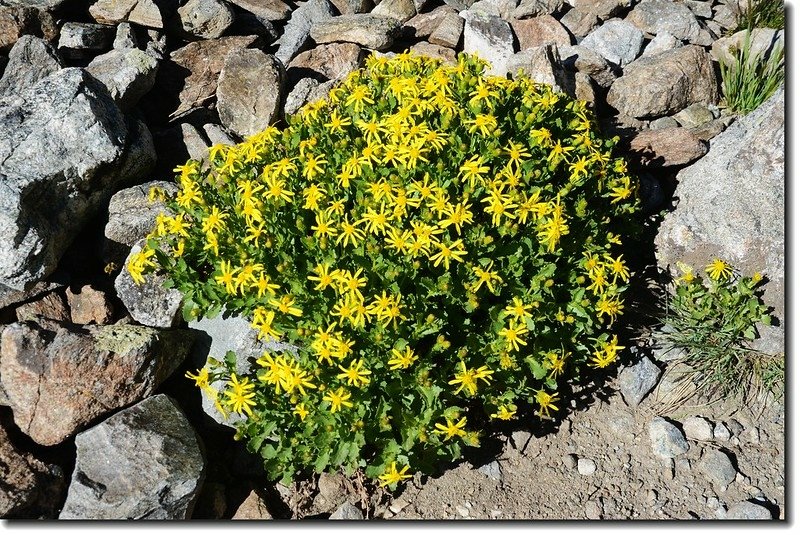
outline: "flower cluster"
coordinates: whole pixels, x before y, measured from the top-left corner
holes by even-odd
[[[180,191],[167,203],[172,215],[160,215],[142,258],[127,265],[138,281],[157,263],[183,295],[186,318],[217,314],[221,308],[247,317],[262,337],[279,339],[297,346],[296,354],[264,354],[247,378],[234,376],[232,365],[207,366],[212,378],[228,380],[228,390],[214,394],[224,409],[247,416],[238,431],[265,460],[271,475],[291,478],[298,470],[365,467],[368,475],[392,486],[406,477],[406,469],[430,471],[437,460],[458,458],[462,447],[479,445],[481,418],[502,421],[520,417],[525,405],[544,418],[559,410],[558,386],[589,364],[602,369],[615,361],[620,347],[608,329],[624,310],[622,296],[631,275],[620,252],[622,230],[636,208],[636,191],[623,160],[611,156],[615,141],[601,139],[587,106],[523,76],[512,79],[484,75],[484,62],[463,54],[449,67],[436,60],[404,53],[392,59],[376,56],[330,91],[327,99],[304,106],[281,131],[273,126],[235,146],[212,146],[207,164],[191,160],[177,169]],[[200,370],[198,386],[209,391],[208,373]]]

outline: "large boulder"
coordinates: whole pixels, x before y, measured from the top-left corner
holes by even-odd
[[[234,23],[235,15],[233,9],[227,4],[219,0],[190,0],[182,6],[177,11],[182,28],[188,35],[204,39],[211,39],[220,37]]]
[[[111,99],[105,87],[82,69],[68,68],[52,74],[18,97],[0,99],[0,283],[18,289],[42,279],[53,272],[60,258],[86,221],[104,204],[119,185],[142,178],[153,166],[155,158],[151,135],[143,123],[126,119]]]
[[[626,19],[644,32],[653,35],[663,32],[668,32],[682,41],[703,46],[710,46],[713,40],[708,31],[702,28],[696,17],[687,6],[679,2],[674,2],[667,0],[643,0],[629,13]]]
[[[283,32],[276,42],[278,46],[275,56],[286,66],[308,42],[311,26],[317,22],[332,18],[336,14],[336,9],[329,0],[310,0],[292,12],[291,17],[285,27]]]
[[[384,51],[390,48],[400,34],[401,26],[397,19],[369,14],[356,14],[352,15],[343,15],[315,22],[310,28],[310,36],[316,43],[321,44],[337,42],[349,42],[380,51]]]
[[[351,43],[333,43],[326,45],[321,45],[301,53],[295,57],[289,65],[288,76],[290,80],[311,77],[318,81],[339,80],[344,78],[353,71],[360,67],[364,54],[358,45]]]
[[[678,48],[640,59],[628,66],[623,75],[612,84],[607,97],[608,103],[622,113],[632,117],[641,118],[659,117],[677,112],[694,103],[713,104],[717,102],[719,97],[717,78],[710,56],[702,47],[692,45]]]
[[[581,46],[593,50],[614,65],[622,68],[634,61],[640,54],[644,40],[643,33],[629,22],[618,19],[612,19],[593,30],[580,42]]]
[[[678,260],[695,268],[698,273],[714,258],[719,257],[731,262],[745,274],[763,273],[769,280],[765,287],[764,300],[783,325],[785,289],[784,284],[785,149],[784,128],[784,89],[780,88],[774,95],[753,112],[735,122],[725,131],[712,139],[709,151],[703,158],[678,173],[675,195],[679,200],[676,209],[665,216],[656,239],[656,257],[660,267],[674,269]],[[782,328],[780,334],[770,347],[761,347],[767,352],[778,353],[783,351]]]
[[[164,17],[160,6],[166,7],[165,12],[168,16],[171,9],[177,6],[177,0],[98,0],[89,8],[89,12],[96,21],[105,24],[116,24],[122,22],[129,22],[152,28],[162,29],[164,25]]]
[[[464,52],[474,54],[490,63],[488,74],[503,76],[509,72],[509,62],[514,53],[514,35],[509,23],[498,16],[479,11],[462,11],[458,14],[465,19],[463,34],[463,42]]]
[[[176,520],[189,518],[205,477],[205,462],[202,442],[177,404],[168,396],[161,394],[150,398],[114,415],[76,437],[77,459],[66,501],[58,519],[103,520],[144,519]]]
[[[120,109],[126,111],[134,107],[143,96],[151,90],[155,82],[158,65],[158,60],[150,54],[135,48],[119,50],[112,50],[93,59],[86,69],[90,74],[103,83]]]
[[[9,53],[8,62],[0,80],[0,98],[5,96],[18,95],[31,88],[42,79],[62,68],[62,63],[54,48],[46,40],[26,34],[19,39]]]
[[[0,388],[4,391],[18,427],[40,445],[57,445],[96,419],[148,396],[178,367],[188,354],[192,339],[187,331],[160,331],[146,327],[126,325],[96,326],[80,326],[43,322],[12,323],[4,328],[0,337]]]

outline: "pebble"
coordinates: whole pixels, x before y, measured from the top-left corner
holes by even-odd
[[[562,457],[562,461],[568,469],[573,470],[578,467],[578,457],[574,454],[567,454]]]
[[[456,506],[456,510],[459,515],[463,517],[468,517],[469,515],[469,510],[467,507],[459,505],[460,506]]]
[[[627,367],[620,372],[619,377],[620,391],[626,403],[632,407],[637,407],[644,398],[656,385],[661,374],[661,370],[648,357],[644,357],[638,363],[633,366]]]
[[[585,508],[585,512],[587,519],[594,520],[598,520],[602,518],[602,508],[597,500],[593,500],[586,503]]]
[[[715,439],[719,441],[726,441],[730,440],[732,435],[730,431],[725,424],[721,422],[717,422],[714,428],[713,433]]]
[[[748,501],[744,501],[733,505],[727,512],[725,519],[750,520],[768,520],[772,519],[772,515],[769,509],[757,504]]]
[[[658,494],[656,490],[652,489],[650,489],[647,493],[647,494],[646,498],[648,503],[654,504],[657,502],[658,498]]]
[[[497,461],[493,461],[478,468],[478,471],[488,476],[493,479],[498,481],[502,479],[502,471],[498,462]]]
[[[364,518],[363,514],[359,508],[349,502],[345,502],[336,509],[329,517],[330,520],[363,520]]]
[[[698,463],[698,469],[715,487],[723,490],[735,480],[737,472],[731,459],[725,452],[712,448],[704,449],[701,459]]]
[[[685,453],[689,450],[689,446],[682,431],[674,425],[661,417],[656,417],[649,423],[649,433],[653,450],[658,455],[664,458],[670,459]]]
[[[714,430],[712,424],[704,418],[696,416],[690,416],[683,421],[682,424],[683,430],[687,438],[698,441],[711,441],[714,437]]]
[[[595,461],[591,459],[584,458],[580,458],[577,462],[577,467],[578,471],[581,475],[588,476],[594,474],[597,468]]]
[[[398,499],[393,501],[389,508],[392,513],[397,514],[407,507],[411,503],[406,500]]]

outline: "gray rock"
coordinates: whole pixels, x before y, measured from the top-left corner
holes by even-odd
[[[316,79],[309,77],[307,78],[302,78],[289,93],[286,98],[284,109],[284,115],[287,116],[297,113],[303,105],[307,104],[310,94],[321,84]]]
[[[642,53],[642,57],[647,57],[656,55],[662,52],[680,47],[683,43],[671,34],[667,32],[659,32],[647,45]]]
[[[785,48],[784,34],[784,30],[776,30],[768,28],[757,28],[752,30],[750,40],[750,55],[751,61],[755,61],[759,59],[768,57],[774,50]],[[724,37],[714,41],[711,47],[711,56],[715,59],[730,65],[734,63],[739,52],[744,46],[746,34],[746,30],[742,30],[728,37]]]
[[[97,0],[89,9],[89,13],[97,22],[105,24],[116,24],[122,22],[129,22],[152,28],[162,29],[164,25],[162,14],[157,4],[157,0]]]
[[[283,95],[283,86],[285,79],[285,70],[283,64],[273,56],[256,49],[247,49],[227,57],[220,75],[217,91],[217,108],[221,121],[224,126],[243,138],[250,136],[262,131],[277,118]]]
[[[343,15],[347,14],[368,13],[374,6],[373,0],[332,0],[332,4],[335,5],[339,13]],[[420,6],[415,1],[415,5],[419,11]]]
[[[38,443],[47,446],[58,444],[100,417],[149,396],[186,358],[191,341],[186,331],[158,331],[151,328],[127,325],[95,326],[76,326],[65,324],[27,322],[8,325],[2,332],[2,348],[0,352],[0,380],[14,414],[14,420],[21,430]]]
[[[565,454],[561,459],[563,463],[568,470],[576,470],[578,466],[578,459],[577,455],[573,454]]]
[[[111,47],[115,34],[114,28],[100,24],[73,22],[66,22],[61,28],[58,47],[64,54],[70,57],[82,57],[89,53],[95,53],[107,50]]]
[[[16,317],[18,322],[31,321],[36,321],[43,318],[55,321],[67,322],[71,321],[70,311],[62,294],[58,292],[50,292],[32,301],[22,304],[16,308]]]
[[[18,290],[10,288],[0,283],[0,309],[13,305],[31,300],[43,294],[64,286],[62,283],[42,281],[29,286],[24,290]]]
[[[677,128],[681,125],[672,117],[662,117],[649,122],[649,128],[653,130],[673,128]]]
[[[626,69],[622,77],[618,78],[611,87],[607,99],[609,104],[621,112],[634,117],[642,118],[657,117],[672,114],[694,103],[715,104],[719,97],[717,79],[710,57],[700,46],[684,46],[654,56],[640,59]]]
[[[693,128],[704,124],[714,120],[714,117],[708,106],[696,102],[672,116],[680,125],[686,128]]]
[[[702,474],[713,484],[715,488],[724,491],[735,479],[737,472],[729,456],[725,453],[719,450],[706,447],[697,465],[698,470]]]
[[[240,376],[246,375],[252,371],[253,362],[259,358],[266,352],[281,352],[296,355],[296,347],[274,340],[259,340],[257,331],[252,328],[248,320],[239,316],[226,316],[224,312],[213,318],[206,318],[190,321],[188,325],[190,329],[198,331],[192,357],[194,364],[199,368],[206,366],[209,358],[223,359],[228,351],[233,351],[236,356],[236,365],[235,372]],[[227,419],[217,411],[212,397],[203,389],[202,394],[202,405],[204,412],[218,423],[233,427],[243,418],[235,413],[230,414]],[[224,381],[211,382],[211,387],[219,391],[224,389]]]
[[[456,52],[454,49],[430,43],[426,41],[422,41],[413,45],[410,49],[412,52],[441,60],[443,63],[451,65],[457,65],[457,59]]]
[[[656,257],[660,266],[674,266],[679,259],[692,267],[699,273],[716,256],[733,263],[744,274],[763,273],[770,279],[764,287],[764,303],[774,308],[774,314],[783,326],[784,310],[784,93],[782,88],[766,102],[750,114],[734,123],[724,132],[713,139],[707,156],[677,174],[678,185],[675,194],[681,201],[675,211],[667,214],[656,237]],[[775,344],[776,353],[783,351],[782,344]],[[717,180],[708,180],[708,176],[717,176]]]
[[[561,17],[560,22],[576,39],[580,43],[585,37],[599,26],[601,22],[599,18],[595,15],[575,9],[571,9]]]
[[[130,49],[139,47],[139,43],[131,24],[127,22],[123,22],[117,25],[116,34],[112,45],[113,49],[118,50]]]
[[[592,500],[587,502],[584,507],[584,511],[587,519],[592,520],[599,520],[603,518],[603,511],[601,503],[599,503],[599,500]]]
[[[147,30],[147,41],[145,45],[145,52],[160,60],[167,58],[167,43],[166,34],[162,33],[157,30]]]
[[[641,50],[644,38],[642,32],[629,22],[618,19],[610,19],[587,35],[581,42],[581,46],[592,49],[615,66],[623,67],[634,61],[638,57]]]
[[[740,422],[735,419],[731,419],[724,423],[720,422],[723,428],[729,429],[730,436],[737,437],[744,431],[744,426]],[[715,428],[715,438],[716,436],[716,426]]]
[[[689,449],[689,445],[686,440],[682,431],[662,417],[654,417],[649,424],[649,433],[653,450],[656,454],[665,459],[670,459],[686,453]]]
[[[511,433],[511,444],[513,448],[523,453],[533,438],[533,434],[528,431],[522,430],[518,430]]]
[[[333,511],[348,500],[348,490],[349,484],[347,478],[339,473],[323,473],[319,475],[318,485],[318,494],[315,496],[313,504],[314,509],[323,512],[329,512]]]
[[[666,0],[642,0],[629,14],[625,19],[643,31],[651,35],[655,35],[662,32],[666,32],[685,42],[702,46],[711,46],[713,39],[707,30],[703,29],[690,9],[683,4]]]
[[[332,43],[325,45],[320,45],[312,49],[299,54],[289,63],[288,75],[290,79],[299,77],[313,76],[321,81],[334,80],[341,80],[361,66],[364,54],[360,46],[352,43]]]
[[[595,15],[602,20],[606,20],[617,15],[631,7],[632,0],[574,0],[573,5],[578,10]]]
[[[433,44],[442,46],[453,49],[456,49],[461,40],[464,26],[464,19],[454,12],[446,12],[441,21],[434,31],[430,35],[428,41]]]
[[[106,87],[117,105],[121,110],[126,111],[134,107],[142,97],[152,89],[155,82],[158,65],[158,60],[152,56],[138,49],[133,48],[121,50],[113,50],[105,54],[98,56],[87,66],[86,70]]]
[[[608,88],[616,80],[616,76],[610,64],[601,56],[596,52],[581,45],[574,46],[559,46],[558,50],[561,61],[565,68],[571,70],[587,74],[596,82],[599,87]]]
[[[483,13],[499,17],[507,21],[511,21],[519,0],[478,0],[469,7],[469,11]]]
[[[420,13],[408,20],[403,26],[404,33],[411,33],[415,39],[426,39],[435,31],[445,17],[451,15],[457,15],[458,11],[447,5],[441,5],[429,12],[424,13]],[[463,19],[462,21],[462,31],[463,29]]]
[[[714,3],[713,1],[705,0],[682,0],[681,3],[687,7],[697,17],[705,19],[711,19],[713,16],[713,11],[712,7]]]
[[[595,108],[600,102],[595,83],[589,75],[578,71],[571,76],[567,75],[564,90],[569,96],[575,99],[585,101]]]
[[[177,10],[178,19],[184,32],[191,36],[207,39],[219,38],[233,23],[235,15],[232,9],[225,3],[218,0],[189,0]]]
[[[663,128],[654,130],[647,130],[637,133],[628,143],[628,147],[633,158],[632,162],[636,166],[642,168],[656,168],[685,165],[698,159],[708,152],[708,145],[699,139],[686,128]]]
[[[185,147],[190,159],[201,161],[202,160],[207,160],[209,145],[200,130],[190,123],[182,123],[177,127],[179,128],[183,146]]]
[[[103,255],[105,261],[122,265],[130,250],[138,241],[144,239],[154,228],[158,214],[166,211],[165,203],[157,199],[150,200],[150,188],[159,188],[169,195],[174,195],[179,190],[175,182],[153,181],[144,184],[121,190],[112,196],[108,208],[109,214],[107,223],[104,231],[105,239]]]
[[[231,518],[233,520],[271,520],[273,519],[264,500],[253,490],[239,506]]]
[[[772,520],[772,513],[766,507],[747,501],[743,501],[735,504],[729,508],[725,516],[725,519],[734,520]]]
[[[515,19],[522,19],[534,16],[545,15],[553,15],[561,11],[567,3],[563,0],[521,0],[511,15]]]
[[[5,96],[18,95],[34,86],[37,82],[60,69],[63,65],[55,50],[46,40],[30,35],[22,35],[9,53],[8,62],[0,80],[0,98]]]
[[[395,40],[400,34],[401,25],[396,19],[368,14],[355,14],[353,15],[343,15],[315,22],[312,26],[310,32],[311,37],[319,44],[335,42],[352,42],[374,50],[384,51],[391,47]]]
[[[465,19],[463,41],[464,53],[475,54],[482,59],[486,60],[491,65],[486,74],[503,76],[509,72],[508,63],[510,59],[514,54],[514,37],[510,25],[500,17],[486,14],[481,12],[462,11],[458,14]]]
[[[346,502],[337,508],[329,517],[330,520],[364,520],[364,516],[361,510],[353,504]]]
[[[689,416],[682,423],[682,427],[685,434],[688,439],[699,441],[709,441],[714,439],[714,433],[712,425],[708,420],[702,417],[694,416]]]
[[[202,443],[182,411],[172,399],[160,393],[118,413],[76,437],[77,459],[66,501],[58,519],[189,519],[205,475],[205,462]]]
[[[93,288],[89,285],[85,285],[77,292],[73,292],[71,288],[68,288],[66,293],[70,311],[70,318],[72,323],[80,325],[94,324],[101,325],[109,324],[113,318],[113,304],[105,292]]]
[[[577,470],[581,475],[586,476],[591,476],[596,472],[597,466],[594,460],[585,458],[579,458],[577,462]]]
[[[382,0],[370,13],[374,15],[393,18],[397,20],[401,23],[405,22],[413,17],[417,14],[417,10],[413,0]]]
[[[281,0],[226,0],[243,9],[252,13],[258,17],[270,21],[280,21],[289,18],[292,8]]]
[[[519,70],[536,82],[550,85],[557,91],[564,91],[568,84],[566,75],[562,68],[557,48],[553,45],[547,45],[539,47],[527,49],[513,55],[507,62],[507,69],[515,76]]]
[[[60,467],[44,462],[32,454],[17,449],[10,439],[6,430],[12,425],[4,415],[0,415],[0,465],[2,469],[3,478],[0,484],[0,518],[51,518],[55,516],[56,504],[64,487],[64,475]]]
[[[141,251],[145,241],[141,240],[132,247],[123,267],[115,280],[114,286],[121,301],[135,321],[145,326],[167,328],[176,326],[181,318],[182,295],[177,289],[163,287],[166,280],[165,275],[155,273],[145,276],[145,281],[141,284],[136,284],[128,271],[127,266],[133,256]]]
[[[202,126],[207,137],[212,145],[220,144],[225,145],[233,145],[237,143],[226,130],[218,124],[208,123]]]
[[[278,49],[275,56],[287,66],[292,59],[307,43],[312,25],[318,22],[332,18],[335,14],[335,7],[327,0],[310,0],[293,11],[283,33],[276,42]]]
[[[715,440],[720,441],[728,441],[732,438],[732,434],[726,425],[722,422],[717,422],[714,427],[713,432],[713,436]]]
[[[718,24],[722,29],[727,30],[735,27],[736,23],[738,7],[733,6],[734,2],[723,2],[717,5],[712,8],[713,16],[712,22]]]
[[[83,225],[108,199],[116,186],[128,180],[137,180],[149,172],[155,162],[152,140],[145,126],[125,119],[102,85],[81,69],[67,68],[48,76],[18,98],[0,100],[0,228],[0,283],[19,289],[52,273],[59,259]]]
[[[637,407],[646,396],[656,385],[661,375],[661,370],[649,358],[645,356],[635,365],[623,368],[619,375],[619,380],[620,390],[624,400],[630,407]]]
[[[569,33],[556,19],[549,15],[540,16],[528,19],[511,21],[511,26],[518,42],[520,50],[551,44],[566,46],[571,45],[571,37]]]
[[[481,473],[489,477],[494,480],[501,481],[503,480],[503,473],[501,468],[498,462],[495,460],[480,466],[477,470]]]

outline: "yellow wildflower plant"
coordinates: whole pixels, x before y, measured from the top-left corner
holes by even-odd
[[[606,369],[618,360],[619,346],[610,329],[625,311],[624,295],[632,273],[623,253],[622,239],[636,232],[637,189],[624,161],[612,155],[616,139],[604,140],[585,102],[574,100],[521,74],[511,78],[488,76],[483,60],[461,53],[455,65],[405,52],[393,58],[372,56],[318,101],[237,145],[211,147],[206,165],[193,159],[176,169],[178,192],[154,194],[166,207],[142,251],[132,256],[127,267],[136,284],[145,282],[150,273],[161,272],[182,294],[185,318],[213,317],[222,310],[246,318],[263,341],[278,340],[294,350],[261,355],[250,371],[237,370],[234,357],[208,363],[209,379],[223,385],[218,406],[243,418],[237,429],[250,450],[263,457],[269,476],[288,480],[301,473],[364,467],[366,475],[390,486],[404,482],[407,470],[414,472],[461,458],[463,448],[478,447],[482,421],[494,425],[527,417],[563,416],[561,389],[593,366]],[[202,371],[188,376],[203,390],[207,384]]]

